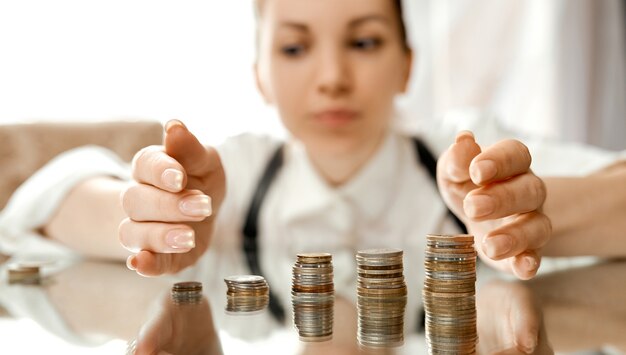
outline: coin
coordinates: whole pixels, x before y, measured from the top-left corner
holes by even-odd
[[[425,313],[426,337],[430,354],[448,353],[453,354],[475,354],[477,338],[475,298],[476,264],[476,253],[473,247],[473,235],[428,235],[424,264],[426,276],[422,293]]]
[[[193,304],[197,303],[201,300],[202,296],[202,283],[193,281],[183,282],[175,283],[172,287],[171,292],[171,296],[175,304]]]
[[[18,263],[8,265],[8,280],[9,284],[28,284],[33,285],[40,284],[41,280],[40,271],[40,266],[35,264]]]
[[[370,249],[357,252],[356,258],[357,264],[357,282],[358,340],[360,345],[366,348],[382,348],[401,346],[404,340],[404,319],[407,300],[407,290],[403,272],[403,251],[399,249]]]
[[[292,269],[293,273],[292,282],[292,301],[294,325],[299,335],[299,339],[304,342],[320,342],[332,339],[334,311],[334,287],[333,276],[332,255],[327,253],[297,253],[297,258]]]
[[[227,296],[226,313],[234,315],[246,315],[258,313],[265,309],[269,303],[269,287],[264,277],[257,275],[235,275],[224,278],[227,288]]]

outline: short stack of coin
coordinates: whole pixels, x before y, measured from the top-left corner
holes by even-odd
[[[428,235],[425,256],[425,279],[423,295],[426,318],[426,336],[430,354],[475,354],[477,339],[475,296],[476,266],[476,253],[473,247],[474,239],[472,235]]]
[[[8,266],[8,280],[10,284],[25,284],[36,285],[41,283],[40,266],[35,263],[30,264],[28,263],[16,263]]]
[[[256,275],[237,275],[225,278],[224,280],[227,286],[227,299],[226,312],[231,313],[248,313],[261,311],[266,308],[269,303],[269,287],[264,277]]]
[[[199,303],[202,297],[202,283],[193,281],[189,281],[187,282],[180,282],[173,285],[171,291],[171,296],[175,304],[192,304]]]
[[[366,347],[393,347],[402,345],[404,340],[404,316],[407,300],[407,289],[403,273],[403,251],[399,249],[371,249],[358,252],[356,256],[358,273],[357,285],[358,331],[357,337],[360,344]]]
[[[293,268],[292,291],[292,302],[294,314],[294,324],[299,334],[300,340],[317,342],[331,339],[333,331],[334,290],[332,256],[327,253],[305,253],[297,255],[297,260]]]

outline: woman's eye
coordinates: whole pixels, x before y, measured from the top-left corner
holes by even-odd
[[[299,56],[303,54],[305,50],[305,46],[303,45],[286,45],[281,48],[281,52],[287,56],[290,57],[295,57]]]
[[[354,40],[349,44],[353,47],[353,48],[361,50],[372,50],[380,46],[381,42],[381,40],[377,38],[362,38]]]

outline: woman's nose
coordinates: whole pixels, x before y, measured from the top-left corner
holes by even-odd
[[[322,94],[335,97],[347,94],[352,90],[352,81],[347,54],[343,53],[339,48],[327,49],[321,50],[318,67],[317,80],[318,91]]]

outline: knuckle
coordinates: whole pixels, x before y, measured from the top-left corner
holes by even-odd
[[[131,186],[123,191],[121,194],[121,199],[122,207],[126,215],[130,216],[130,212],[132,211],[132,190],[135,186]]]
[[[138,151],[133,157],[131,166],[132,168],[133,176],[136,180],[138,172],[144,163],[146,156],[151,150],[151,146],[147,147],[145,147]]]
[[[498,209],[500,206],[508,206],[514,210],[515,210],[517,206],[518,196],[515,189],[509,184],[503,184],[499,190],[498,193],[499,198],[495,199],[497,206]]]
[[[525,144],[518,140],[512,140],[516,148],[516,151],[519,152],[520,157],[529,167],[532,160],[532,158],[530,152],[528,148]]]
[[[172,199],[172,194],[169,193],[164,191],[159,191],[155,204],[159,212],[160,211],[172,211],[173,213],[177,213],[177,209],[175,207],[175,200],[178,200],[173,198]]]
[[[545,200],[547,196],[547,189],[544,181],[540,178],[534,175],[535,179],[535,184],[536,194],[538,202],[542,205]]]
[[[550,218],[546,215],[545,214],[541,214],[542,224],[545,232],[547,236],[551,236],[552,232],[552,222]]]
[[[129,218],[125,218],[125,219],[121,221],[118,227],[118,239],[121,244],[125,246],[126,244],[127,236],[132,223],[130,219]]]
[[[133,212],[135,212],[136,201],[137,197],[140,193],[140,185],[135,185],[129,186],[123,194],[122,200],[122,204],[125,211],[129,217],[132,217]]]

